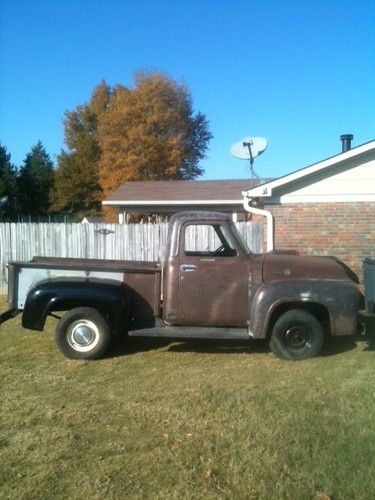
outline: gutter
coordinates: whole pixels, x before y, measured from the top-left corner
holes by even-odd
[[[246,192],[243,192],[243,205],[245,210],[250,213],[266,217],[267,221],[267,252],[272,252],[274,249],[274,223],[273,216],[270,212],[252,205],[250,203],[258,203],[257,199],[247,197]]]
[[[241,205],[241,199],[231,200],[200,200],[194,199],[196,200],[130,200],[132,201],[124,200],[103,200],[101,204],[108,206],[147,206],[162,205],[166,206],[191,205],[197,205],[201,206],[206,205]]]

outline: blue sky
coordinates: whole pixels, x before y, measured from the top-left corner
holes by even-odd
[[[32,146],[41,139],[53,160],[63,147],[63,113],[87,101],[94,87],[104,78],[110,85],[118,83],[131,86],[133,73],[138,70],[162,70],[176,80],[186,82],[192,93],[194,108],[206,114],[214,137],[210,144],[208,158],[201,163],[206,172],[203,178],[244,178],[249,176],[246,163],[230,157],[229,148],[233,143],[248,135],[267,137],[269,144],[265,153],[256,160],[255,169],[261,177],[276,177],[340,152],[340,133],[354,133],[353,146],[375,139],[375,0],[232,0],[121,0],[59,0],[0,0],[1,17],[0,34],[0,141],[10,152],[14,163],[19,166]]]

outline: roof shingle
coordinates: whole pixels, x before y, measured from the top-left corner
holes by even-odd
[[[127,182],[123,184],[108,197],[106,201],[116,202],[117,201],[122,202],[126,201],[130,202],[134,201],[138,202],[143,201],[163,201],[216,200],[242,200],[242,196],[241,192],[251,189],[260,183],[256,180],[244,179],[235,180],[201,180],[141,181]]]

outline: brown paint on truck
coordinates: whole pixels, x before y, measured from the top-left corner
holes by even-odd
[[[123,291],[116,290],[115,297],[124,292],[127,305],[127,329],[129,335],[182,337],[249,338],[264,338],[268,336],[277,322],[278,317],[289,310],[305,311],[297,316],[303,322],[313,316],[319,321],[327,324],[332,335],[345,335],[356,333],[357,314],[361,297],[352,272],[334,258],[313,257],[278,253],[255,255],[250,252],[238,233],[229,215],[212,212],[182,212],[171,217],[165,261],[162,268],[160,262],[109,261],[36,257],[30,263],[10,263],[12,282],[8,285],[14,303],[20,272],[29,268],[49,269],[52,275],[55,269],[83,272],[87,279],[84,290],[89,294],[91,276],[102,272],[119,273],[124,286]],[[204,234],[211,231],[214,243],[212,249],[193,239],[193,226]],[[292,330],[286,330],[286,338],[296,345],[303,333],[296,323]],[[32,326],[33,311],[27,311],[29,319],[28,324]],[[100,280],[92,280],[92,286],[99,286]],[[318,328],[311,319],[311,329]],[[85,302],[85,297],[80,297],[80,305]],[[32,283],[34,292],[38,284]],[[13,309],[17,310],[17,304],[13,304]],[[103,280],[109,285],[111,281]]]

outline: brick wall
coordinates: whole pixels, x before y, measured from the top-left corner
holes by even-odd
[[[302,254],[321,255],[335,255],[357,273],[362,283],[362,262],[365,257],[375,257],[375,203],[363,203],[317,203],[274,205],[270,205],[263,207],[274,215],[275,225],[275,249],[293,249]],[[264,218],[260,217],[258,220],[264,222]]]

